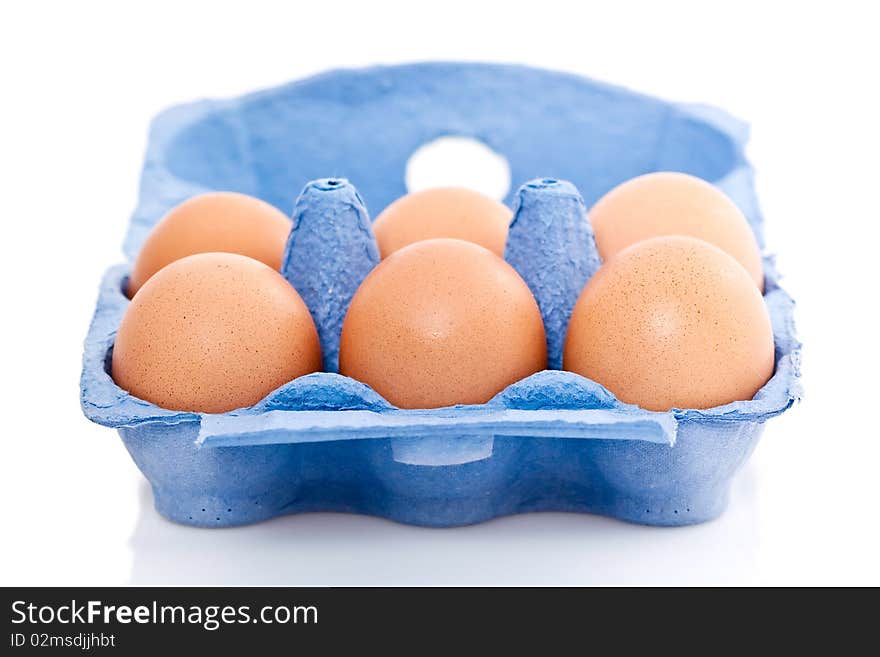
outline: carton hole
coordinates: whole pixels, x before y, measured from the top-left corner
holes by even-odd
[[[444,186],[466,187],[482,193],[497,200],[503,200],[508,194],[511,187],[511,173],[509,164],[505,158],[481,141],[470,137],[458,136],[444,136],[422,145],[413,152],[406,165],[405,182],[408,192],[414,192],[433,187]]]

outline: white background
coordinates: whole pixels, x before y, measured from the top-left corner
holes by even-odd
[[[878,357],[877,289],[880,155],[876,19],[867,14],[870,3],[755,3],[572,3],[342,2],[264,4],[252,1],[238,3],[4,3],[0,13],[0,220],[2,224],[2,448],[0,452],[3,526],[0,584],[220,583],[301,584],[650,584],[880,584],[877,391]],[[253,527],[208,531],[175,526],[155,514],[149,490],[114,432],[91,424],[80,415],[78,390],[81,349],[103,269],[117,261],[128,215],[134,207],[148,120],[167,105],[207,96],[230,96],[331,68],[425,59],[460,59],[516,62],[578,72],[671,99],[714,103],[751,122],[754,136],[748,152],[756,167],[771,251],[777,251],[786,286],[797,300],[807,397],[802,404],[769,424],[760,446],[734,485],[730,508],[717,522],[684,529],[653,529],[582,515],[535,514],[450,531],[413,528],[378,519],[330,514],[287,517]]]

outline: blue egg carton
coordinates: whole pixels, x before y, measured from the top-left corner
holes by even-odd
[[[129,302],[123,292],[131,262],[107,270],[85,346],[81,391],[82,408],[89,419],[118,430],[128,451],[152,485],[157,510],[167,518],[184,524],[215,527],[252,523],[283,514],[310,511],[340,511],[377,515],[416,525],[455,526],[526,511],[590,512],[652,525],[684,525],[713,519],[725,508],[730,481],[754,448],[766,422],[799,399],[799,349],[792,318],[793,302],[779,286],[772,258],[765,258],[766,302],[774,325],[776,373],[753,399],[704,410],[647,411],[621,402],[597,382],[559,369],[566,326],[579,291],[600,264],[586,209],[611,187],[633,176],[657,170],[685,171],[715,183],[741,207],[763,247],[762,218],[753,189],[753,172],[744,155],[746,126],[714,108],[666,102],[572,75],[507,65],[432,63],[332,72],[232,100],[198,102],[165,111],[153,122],[137,205],[124,246],[130,262],[153,225],[172,207],[197,193],[228,189],[254,195],[292,213],[293,223],[281,271],[308,304],[321,338],[325,371],[289,381],[254,406],[219,415],[166,410],[132,396],[112,382],[108,366],[115,333]],[[336,373],[341,324],[352,294],[379,258],[364,200],[376,213],[404,193],[406,160],[422,145],[446,134],[476,138],[506,158],[518,187],[505,201],[515,208],[505,255],[533,290],[545,321],[550,368],[511,385],[486,404],[423,410],[397,409],[366,385]]]

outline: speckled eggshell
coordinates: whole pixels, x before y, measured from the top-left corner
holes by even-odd
[[[241,254],[258,260],[279,271],[286,241],[291,229],[291,220],[277,208],[259,199],[243,194],[231,192],[212,192],[190,198],[168,212],[150,233],[137,256],[129,280],[128,295],[133,296],[148,279],[167,264],[189,255],[207,252],[225,252]]]
[[[435,238],[455,238],[478,244],[503,257],[508,228],[513,213],[507,206],[478,192],[466,188],[450,187],[438,187],[415,192],[402,197],[391,204],[376,218],[373,228],[382,258],[414,242]]]
[[[603,196],[589,211],[589,218],[594,230],[600,255],[605,260],[636,242],[658,236],[673,235],[691,236],[710,242],[735,258],[748,272],[761,291],[764,286],[761,253],[755,237],[743,213],[721,190],[706,181],[688,174],[672,172],[659,172],[639,176],[622,183]]]
[[[527,285],[510,265],[484,247],[457,239],[437,239],[414,243],[385,259],[368,275],[353,298],[342,329],[340,352],[340,372],[368,384],[394,405],[404,408],[431,408],[462,404],[483,404],[507,386],[547,367],[545,332],[538,306]]]
[[[131,302],[121,322],[112,352],[112,375],[117,384],[135,396],[167,409],[211,413],[218,413],[253,405],[280,385],[321,368],[321,356],[316,327],[301,297],[278,272],[252,258],[235,254],[207,253],[180,258],[151,277]]]
[[[658,411],[680,408],[704,409],[739,400],[750,400],[772,375],[774,366],[774,345],[770,318],[762,297],[748,273],[733,258],[707,242],[687,237],[658,237],[635,244],[608,260],[586,285],[574,309],[566,337],[563,368],[601,383],[622,401]]]

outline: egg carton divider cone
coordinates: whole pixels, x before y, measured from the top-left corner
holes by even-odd
[[[753,171],[744,156],[745,126],[716,109],[666,102],[568,74],[505,65],[429,63],[332,72],[232,100],[198,102],[166,111],[153,122],[137,207],[125,243],[126,256],[133,258],[152,226],[174,205],[196,194],[216,190],[241,191],[290,210],[291,190],[303,189],[293,208],[293,227],[281,269],[309,307],[318,328],[326,371],[301,377],[277,389],[255,406],[217,415],[170,411],[133,397],[113,383],[108,366],[115,333],[129,301],[124,294],[130,263],[111,267],[105,275],[85,346],[81,386],[82,408],[89,419],[118,430],[129,453],[152,485],[157,510],[169,519],[189,525],[217,527],[251,523],[291,512],[338,511],[371,514],[422,526],[456,526],[519,512],[548,510],[597,513],[647,525],[685,525],[713,519],[725,508],[730,481],[754,448],[768,419],[786,410],[800,397],[799,343],[794,335],[792,299],[780,288],[772,257],[765,257],[765,299],[774,326],[776,373],[753,399],[705,410],[648,411],[620,402],[599,383],[553,368],[512,384],[486,404],[423,410],[397,409],[367,386],[337,373],[340,328],[351,296],[379,258],[366,207],[379,211],[405,192],[404,173],[408,157],[421,145],[446,134],[478,138],[507,159],[517,188],[504,200],[515,208],[505,255],[532,289],[545,320],[550,367],[559,368],[567,320],[582,287],[600,264],[586,208],[617,183],[648,171],[678,169],[714,182],[740,206],[762,245],[763,220],[754,194]]]

